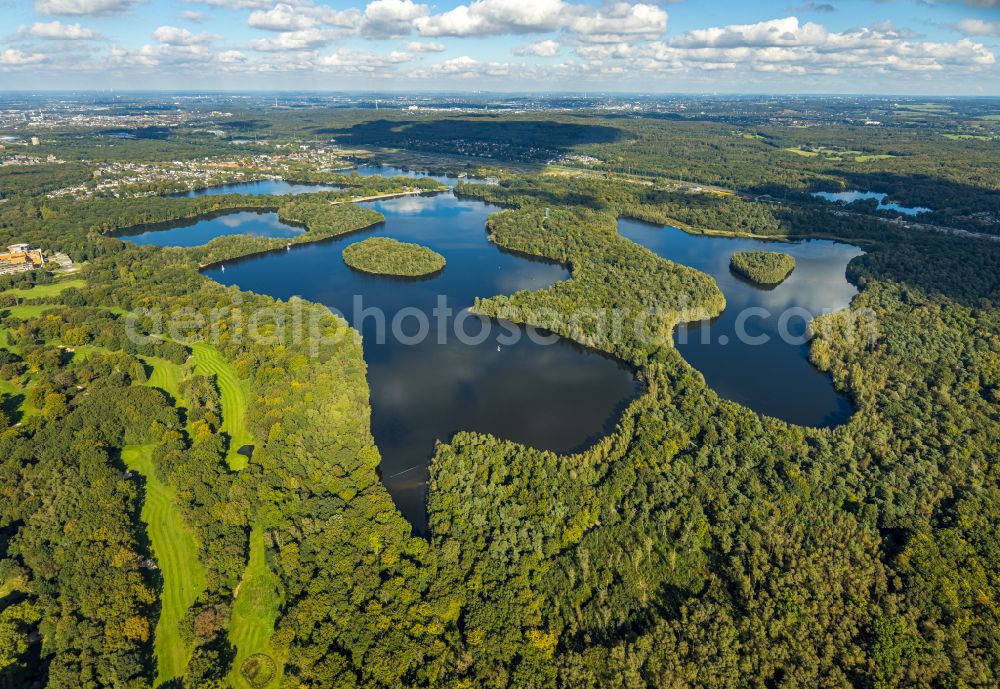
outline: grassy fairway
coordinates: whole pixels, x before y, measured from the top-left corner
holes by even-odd
[[[23,305],[7,307],[2,310],[9,312],[11,316],[22,319],[35,318],[39,316],[45,311],[49,309],[55,308],[59,305],[49,304],[41,304],[37,305]]]
[[[231,469],[238,470],[245,468],[248,459],[236,452],[243,445],[252,444],[253,440],[245,425],[245,413],[249,398],[249,386],[240,380],[233,368],[214,347],[206,343],[197,343],[192,346],[196,373],[204,375],[215,375],[221,398],[223,419],[222,429],[230,438],[229,452],[226,459]]]
[[[185,371],[184,366],[158,357],[144,357],[144,361],[153,368],[147,382],[149,386],[160,388],[169,394],[176,403],[180,404],[179,384],[185,378]]]
[[[197,544],[191,532],[187,530],[175,503],[173,491],[156,477],[152,462],[152,446],[145,445],[123,447],[121,458],[128,468],[145,476],[145,493],[141,517],[146,525],[152,548],[163,578],[160,615],[155,632],[154,646],[158,668],[157,684],[182,675],[192,650],[180,637],[179,624],[182,617],[205,587],[205,573],[197,557]]]
[[[278,616],[281,600],[277,578],[267,565],[265,558],[265,548],[263,532],[255,526],[250,536],[250,552],[248,564],[235,596],[229,630],[229,640],[238,650],[229,679],[232,685],[241,689],[250,688],[249,683],[242,677],[240,670],[245,660],[254,653],[264,653],[273,659],[278,667],[277,676],[268,686],[279,685],[283,660],[269,644]]]
[[[21,416],[26,416],[37,412],[38,410],[28,403],[26,398],[28,390],[27,386],[23,388],[13,382],[5,380],[0,380],[0,398],[4,394],[11,395],[13,399],[7,399],[4,405],[9,416],[13,415],[16,420]]]
[[[4,295],[14,295],[20,299],[45,299],[54,296],[71,287],[80,288],[86,284],[86,281],[82,279],[74,279],[48,284],[38,285],[30,289],[11,289],[0,293]]]

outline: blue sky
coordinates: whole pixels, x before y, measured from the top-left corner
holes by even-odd
[[[947,95],[1000,95],[1000,0],[763,0],[756,2],[693,0],[660,3],[649,0],[482,0],[430,2],[415,0],[328,1],[295,0],[0,0],[0,89],[322,89],[548,91],[873,93]]]

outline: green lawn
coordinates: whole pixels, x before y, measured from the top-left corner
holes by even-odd
[[[991,136],[984,135],[962,134],[946,133],[941,136],[951,140],[990,140]]]
[[[141,518],[146,525],[152,549],[163,578],[163,589],[161,595],[161,610],[154,637],[154,649],[157,661],[157,685],[183,674],[192,650],[182,639],[179,632],[180,620],[206,586],[204,570],[198,559],[198,546],[193,535],[184,524],[182,515],[174,502],[174,491],[156,477],[152,461],[152,446],[126,446],[122,451],[122,460],[128,468],[142,474],[146,480]]]
[[[143,357],[144,361],[153,368],[146,384],[150,386],[160,388],[174,398],[175,402],[180,403],[179,383],[185,378],[185,366],[157,357]]]
[[[215,375],[220,392],[223,418],[222,429],[230,438],[229,451],[227,458],[230,468],[237,470],[245,468],[248,460],[236,451],[241,447],[254,442],[245,425],[245,414],[249,399],[249,385],[240,380],[233,368],[212,345],[205,343],[196,343],[192,346],[196,373],[204,375]]]
[[[16,420],[23,420],[23,417],[37,412],[37,409],[28,403],[27,398],[28,387],[22,387],[11,381],[0,379],[0,398],[5,394],[10,395],[13,399],[6,400],[4,405],[9,415],[13,415]]]
[[[255,527],[250,534],[250,552],[248,564],[236,593],[232,611],[228,637],[238,651],[229,678],[231,684],[239,689],[252,689],[239,671],[247,657],[255,653],[264,653],[274,660],[278,668],[276,678],[267,686],[275,686],[279,684],[284,657],[269,644],[277,620],[282,599],[277,578],[267,565],[265,558],[265,548],[263,532]]]
[[[232,685],[241,689],[252,689],[242,677],[239,670],[246,658],[255,653],[265,653],[279,664],[283,661],[269,645],[281,603],[277,579],[266,564],[263,533],[255,529],[250,536],[250,558],[235,597],[228,635],[238,653],[229,680]],[[231,438],[228,462],[231,468],[240,469],[246,466],[246,458],[234,451],[241,446],[253,442],[244,422],[249,393],[248,385],[239,379],[234,369],[211,344],[195,343],[192,347],[195,374],[215,376],[220,393],[223,419],[222,429]],[[179,591],[167,591],[170,584],[166,577],[167,566],[161,559],[151,524],[150,537],[164,573],[164,602],[156,637],[156,648],[159,670],[157,683],[181,675],[190,655],[190,649],[184,646],[176,632],[177,621],[204,586],[203,573],[199,570],[199,586],[189,598],[182,597]],[[187,367],[156,357],[144,357],[152,370],[147,384],[164,390],[182,405],[178,386],[187,374]],[[190,538],[190,545],[180,545],[181,554],[190,548],[189,557],[195,557],[194,541],[184,529],[178,528],[173,533],[162,533],[163,543],[172,544],[179,539]],[[167,595],[175,596],[175,613],[167,614]],[[157,487],[169,495],[171,489],[161,484]],[[172,520],[180,525],[180,514]],[[175,564],[184,561],[179,557],[174,557]],[[154,487],[150,483],[146,489],[151,492]],[[163,628],[168,624],[174,625],[172,629]],[[146,508],[142,516],[146,520]]]
[[[81,288],[87,283],[82,279],[73,279],[47,284],[38,285],[30,289],[11,289],[0,293],[0,295],[7,295],[12,294],[21,299],[46,299],[59,294],[70,287]]]
[[[9,315],[22,319],[36,318],[41,315],[44,311],[57,307],[59,305],[51,304],[41,304],[37,305],[24,305],[9,307],[4,307],[2,310],[11,314]]]
[[[788,147],[783,149],[788,152],[805,157],[815,157],[819,155],[816,151],[806,150],[796,147]]]
[[[815,150],[798,147],[788,147],[781,150],[804,157],[817,157],[821,155],[834,160],[843,160],[846,158],[852,158],[856,162],[868,162],[878,160],[882,160],[897,157],[890,154],[866,154],[861,151],[851,150],[847,150],[819,149]]]

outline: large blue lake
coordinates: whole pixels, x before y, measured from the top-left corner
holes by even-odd
[[[204,272],[217,281],[283,299],[298,296],[330,306],[363,334],[372,406],[372,431],[382,455],[381,477],[401,510],[419,531],[426,528],[425,504],[427,467],[437,441],[446,441],[458,430],[486,432],[534,447],[565,453],[581,450],[613,429],[624,406],[641,391],[631,370],[616,360],[538,331],[470,316],[467,309],[476,298],[539,289],[569,277],[566,267],[509,253],[488,242],[484,222],[497,207],[447,193],[396,198],[362,204],[384,213],[385,223],[348,236],[214,266]],[[674,336],[679,351],[720,395],[762,413],[801,425],[830,426],[846,422],[853,410],[847,397],[834,389],[831,378],[810,366],[804,334],[811,317],[846,307],[857,291],[845,278],[846,263],[863,252],[855,246],[822,240],[787,243],[691,235],[676,229],[621,219],[619,232],[663,257],[713,275],[726,297],[727,309],[716,320],[679,327]],[[342,262],[343,248],[370,236],[387,236],[428,246],[447,258],[446,269],[428,279],[407,281],[355,272]],[[223,234],[244,233],[286,237],[303,231],[281,222],[274,213],[233,213],[154,229],[129,238],[142,243],[191,246]],[[771,289],[749,284],[728,270],[731,253],[749,249],[780,250],[795,256],[798,266],[784,283]],[[417,337],[425,326],[429,336]]]
[[[566,267],[505,252],[487,240],[486,216],[499,209],[475,200],[461,200],[448,193],[397,198],[362,204],[384,213],[385,223],[343,238],[296,246],[292,250],[253,257],[210,268],[204,274],[222,283],[286,299],[296,295],[331,307],[362,333],[371,397],[373,434],[382,456],[380,474],[399,508],[418,530],[426,529],[425,505],[427,468],[437,441],[446,441],[459,430],[480,431],[538,448],[567,453],[582,450],[614,429],[624,406],[642,391],[632,371],[619,361],[542,332],[471,316],[466,310],[476,298],[539,289],[569,277]],[[371,236],[387,236],[428,246],[444,256],[448,264],[441,273],[425,280],[407,281],[361,273],[346,267],[341,256],[344,247]],[[189,227],[145,233],[142,241],[176,246],[179,232],[193,232],[203,241],[222,218],[213,218]],[[278,232],[298,231],[281,225],[274,214],[239,214],[244,233],[277,227]],[[428,337],[418,339],[422,319],[429,325]],[[396,321],[401,338],[392,335]]]

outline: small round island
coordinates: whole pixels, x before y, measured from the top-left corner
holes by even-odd
[[[400,242],[394,239],[382,237],[373,237],[351,245],[343,250],[343,258],[346,264],[354,269],[371,274],[401,277],[424,277],[441,271],[445,266],[444,257],[428,248],[417,244]]]
[[[790,255],[778,252],[758,251],[743,251],[734,253],[731,258],[730,265],[733,272],[759,285],[772,286],[778,285],[786,279],[795,268],[795,259]]]

